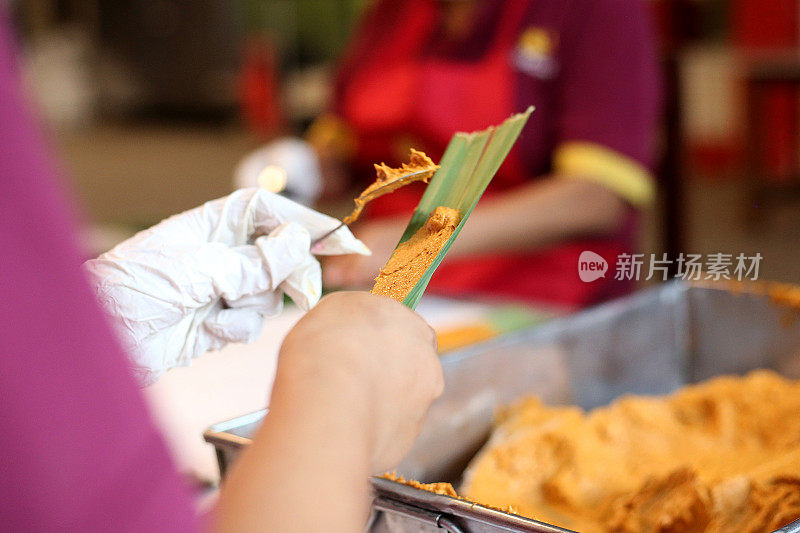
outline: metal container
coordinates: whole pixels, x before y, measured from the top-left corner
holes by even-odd
[[[800,318],[790,316],[797,312],[774,305],[765,295],[699,287],[673,282],[570,316],[444,355],[442,361],[446,385],[444,394],[432,406],[422,432],[410,454],[397,470],[404,476],[426,482],[459,479],[461,472],[489,435],[495,409],[526,394],[536,394],[549,404],[576,404],[587,409],[603,405],[624,394],[666,394],[686,384],[701,381],[720,374],[740,374],[756,368],[772,368],[790,378],[800,378]],[[376,497],[370,531],[378,532],[450,530],[454,533],[518,531],[550,532],[567,530],[377,478],[373,481]],[[264,415],[263,411],[212,426],[205,434],[205,439],[215,445],[222,474]],[[800,520],[778,531],[800,533]]]

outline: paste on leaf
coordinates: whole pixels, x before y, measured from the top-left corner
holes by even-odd
[[[386,296],[402,302],[408,294],[422,277],[454,232],[462,217],[461,212],[456,209],[440,206],[433,211],[423,226],[409,239],[398,246],[379,274],[372,290],[372,294]]]

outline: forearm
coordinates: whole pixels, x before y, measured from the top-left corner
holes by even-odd
[[[336,379],[320,380],[292,369],[293,376],[279,368],[269,412],[252,445],[242,456],[224,484],[219,504],[217,525],[220,531],[311,531],[322,529],[345,532],[362,530],[366,521],[369,502],[368,481],[371,444],[365,432],[366,409],[357,392],[347,393]]]
[[[622,222],[626,208],[624,201],[614,192],[588,180],[572,179],[555,176],[528,184],[486,200],[474,211],[452,249],[451,254],[458,256],[477,254],[501,250],[510,251],[533,250],[574,237],[591,235],[600,236],[609,234],[617,230]]]

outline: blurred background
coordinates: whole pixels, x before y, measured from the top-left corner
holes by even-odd
[[[245,155],[270,141],[286,135],[301,136],[330,103],[335,64],[368,0],[26,0],[11,3],[22,47],[24,74],[67,176],[87,214],[86,244],[91,253],[102,251],[141,228],[232,190],[237,166]],[[639,246],[642,252],[762,253],[761,278],[795,282],[800,281],[800,53],[800,0],[649,0],[648,5],[656,22],[666,93],[662,130],[659,203],[649,214]]]

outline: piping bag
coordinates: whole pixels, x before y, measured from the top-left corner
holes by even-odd
[[[451,140],[440,162],[440,168],[431,180],[399,242],[398,246],[410,239],[425,223],[436,208],[442,206],[459,210],[462,218],[454,231],[420,279],[401,302],[411,309],[415,309],[436,269],[442,261],[487,187],[515,143],[534,108],[530,106],[525,112],[513,115],[499,125],[471,133],[456,133]]]

